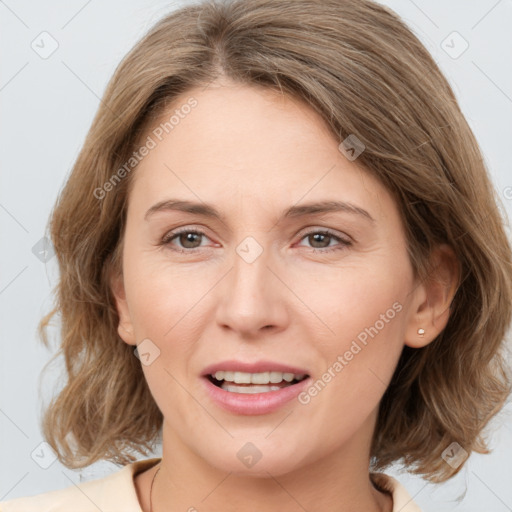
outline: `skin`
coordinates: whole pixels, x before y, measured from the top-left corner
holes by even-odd
[[[369,452],[380,400],[392,376],[404,344],[418,348],[430,343],[446,325],[455,288],[456,265],[452,251],[445,245],[433,253],[438,272],[422,283],[416,280],[406,250],[406,240],[398,208],[388,191],[354,161],[349,161],[338,149],[339,142],[328,130],[321,118],[308,106],[264,89],[221,82],[185,93],[175,103],[171,112],[193,96],[199,104],[139,163],[129,197],[123,253],[123,274],[112,282],[120,319],[119,334],[131,346],[148,338],[160,349],[160,356],[143,369],[152,394],[164,417],[161,467],[153,491],[153,511],[249,511],[288,512],[304,510],[391,512],[392,499],[374,488],[368,477]],[[275,412],[256,416],[237,415],[219,408],[203,390],[200,374],[207,365],[227,359],[250,361],[266,359],[304,367],[315,381],[346,351],[360,332],[373,325],[397,300],[403,308],[307,405],[294,400]],[[354,213],[338,212],[277,220],[289,206],[323,200],[343,200],[366,210],[375,221]],[[226,217],[223,221],[178,211],[161,211],[143,219],[150,206],[169,198],[211,203]],[[134,477],[142,510],[149,511],[149,491],[156,466]],[[264,251],[253,263],[247,263],[235,250],[246,236],[255,238]],[[263,457],[250,469],[242,464],[236,454],[248,441],[256,445]],[[204,231],[205,235],[190,239],[183,235],[162,246],[163,236],[182,227]],[[333,238],[306,235],[327,228],[351,245]],[[426,331],[423,338],[416,331],[421,327]]]

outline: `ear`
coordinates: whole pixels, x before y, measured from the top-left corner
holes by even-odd
[[[111,287],[115,300],[119,318],[118,331],[119,336],[129,345],[136,345],[134,332],[130,314],[126,298],[123,275],[121,274],[116,274],[111,280]]]
[[[459,282],[459,263],[453,250],[448,244],[442,244],[435,248],[431,256],[431,270],[426,279],[415,286],[411,312],[406,331],[405,340],[406,345],[413,348],[420,348],[426,346],[436,338],[446,326],[449,320],[451,303],[455,295]]]

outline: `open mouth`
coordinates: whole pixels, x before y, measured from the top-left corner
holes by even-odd
[[[248,394],[265,393],[274,391],[278,391],[286,387],[292,386],[300,382],[309,377],[307,374],[297,374],[277,372],[250,373],[240,372],[230,372],[218,371],[214,374],[205,376],[212,384],[226,391],[234,393]]]

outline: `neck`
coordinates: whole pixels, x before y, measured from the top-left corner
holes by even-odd
[[[299,509],[308,510],[324,510],[328,512],[392,512],[392,498],[376,490],[370,481],[368,467],[369,458],[364,459],[360,455],[367,446],[361,446],[360,441],[366,438],[360,434],[358,439],[351,441],[350,447],[344,446],[297,469],[280,474],[274,474],[266,470],[251,474],[247,472],[224,471],[209,464],[186,446],[165,421],[163,431],[163,453],[152,495],[153,512],[166,512],[188,511],[217,512],[221,510],[228,512],[248,512],[259,509],[271,512],[295,512]],[[156,468],[148,474],[147,482],[151,480],[155,472]],[[149,499],[149,485],[145,493]]]

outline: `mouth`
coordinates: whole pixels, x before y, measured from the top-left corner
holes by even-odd
[[[212,364],[203,370],[201,376],[206,394],[215,405],[231,413],[239,415],[262,415],[274,412],[293,400],[312,382],[311,374],[304,368],[297,366],[291,366],[277,361],[263,360],[250,362],[238,360],[225,360],[225,361]]]
[[[205,376],[213,385],[230,393],[251,394],[267,393],[281,390],[285,388],[293,386],[308,378],[309,374],[298,374],[287,372],[271,371],[256,373],[225,371],[220,370]]]

